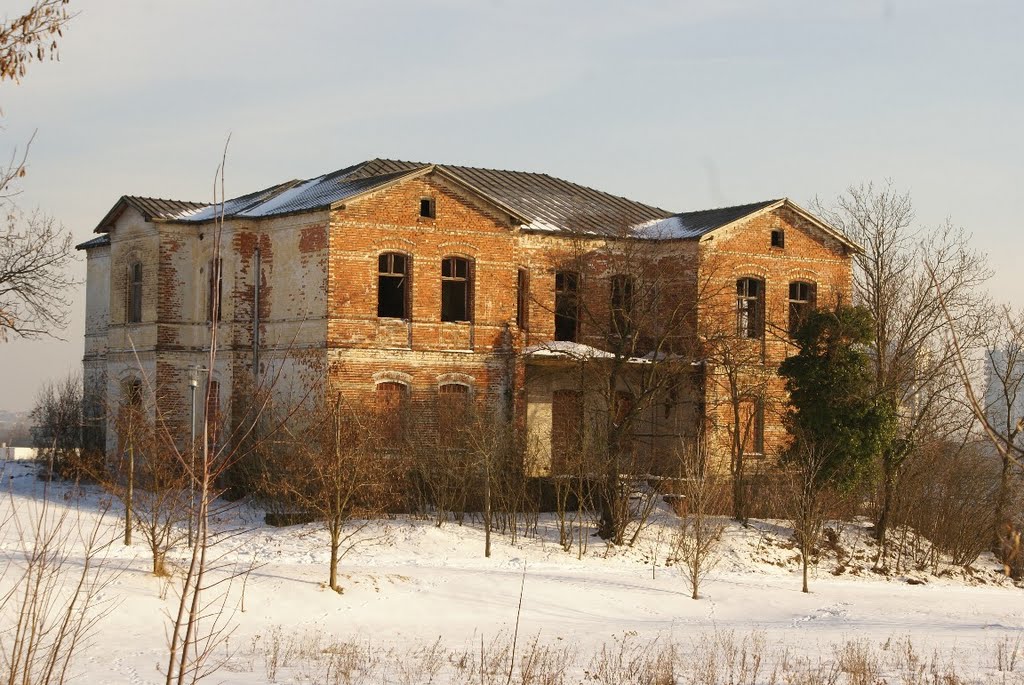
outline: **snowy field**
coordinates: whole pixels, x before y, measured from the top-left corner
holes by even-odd
[[[801,594],[798,555],[784,526],[755,521],[746,529],[730,523],[723,539],[720,562],[702,588],[702,600],[691,600],[678,568],[667,564],[675,518],[666,508],[657,518],[634,548],[611,548],[591,537],[582,558],[561,548],[554,519],[541,517],[535,537],[494,536],[492,558],[485,558],[482,526],[403,519],[372,523],[361,533],[367,541],[342,559],[342,595],[327,589],[328,536],[315,524],[282,528],[264,527],[261,513],[241,504],[216,522],[220,530],[235,532],[216,546],[219,577],[255,566],[250,572],[215,590],[229,590],[223,618],[234,627],[225,647],[226,660],[208,682],[523,683],[643,682],[658,683],[895,683],[1024,682],[1024,591],[1002,578],[992,557],[981,558],[970,571],[945,568],[945,573],[884,576],[871,571],[871,543],[855,525],[845,530],[840,540],[850,557],[841,576],[827,554],[811,578],[811,594]],[[108,545],[102,563],[109,584],[99,595],[107,612],[72,664],[78,682],[163,683],[169,613],[176,607],[175,580],[153,577],[147,548],[139,535],[130,548],[120,542],[122,510],[114,503],[100,523]],[[7,463],[4,472],[9,489],[0,517],[5,590],[16,579],[26,521],[38,508],[45,488],[28,463]],[[55,484],[46,491],[51,516],[69,512],[65,525],[92,526],[105,499],[98,490]],[[73,550],[66,562],[69,583],[82,562]],[[171,560],[180,569],[183,551]]]

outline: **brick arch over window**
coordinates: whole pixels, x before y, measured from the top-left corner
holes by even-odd
[[[407,373],[396,371],[381,371],[373,374],[372,377],[374,384],[378,385],[385,382],[394,382],[408,386],[412,385],[412,376]]]
[[[439,387],[444,385],[453,384],[467,386],[472,390],[475,382],[475,378],[468,374],[452,372],[454,373],[445,373],[437,376],[437,382]]]

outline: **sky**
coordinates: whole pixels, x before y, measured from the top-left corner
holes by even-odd
[[[453,0],[366,1],[174,0],[71,0],[76,15],[60,41],[60,61],[33,65],[21,84],[0,83],[0,154],[10,154],[35,134],[19,204],[51,213],[82,242],[122,194],[211,202],[214,174],[228,136],[226,194],[238,195],[290,179],[307,178],[376,157],[542,172],[674,211],[687,211],[786,196],[805,206],[816,196],[827,202],[852,184],[890,179],[897,189],[911,192],[919,226],[935,226],[948,219],[969,231],[995,271],[990,287],[997,300],[1024,307],[1017,270],[1024,246],[1017,207],[1024,185],[1024,4],[1018,0],[957,2],[943,0],[769,1]],[[73,295],[71,325],[52,339],[0,343],[0,409],[29,410],[42,383],[80,369],[84,312],[84,283]],[[0,15],[18,16],[29,0],[0,0]],[[74,271],[84,282],[83,257]]]

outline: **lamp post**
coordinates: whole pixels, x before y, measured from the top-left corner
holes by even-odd
[[[195,486],[195,438],[196,410],[195,397],[200,373],[208,370],[200,365],[189,365],[189,381],[191,402],[190,439],[190,468],[189,477],[190,503],[188,515],[188,544],[191,548],[194,543]]]

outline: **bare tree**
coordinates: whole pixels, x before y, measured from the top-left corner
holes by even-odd
[[[801,554],[802,578],[802,592],[809,593],[808,571],[821,540],[823,528],[830,505],[830,485],[825,478],[826,467],[832,457],[830,445],[798,437],[793,448],[787,455],[787,467],[783,481],[785,485],[785,500],[789,508],[795,538]]]
[[[31,412],[33,441],[40,458],[47,467],[46,478],[75,476],[74,468],[82,463],[78,455],[82,445],[82,383],[79,374],[71,374],[61,379],[45,383],[37,394],[35,405]]]
[[[999,444],[996,448],[1000,458],[1000,467],[995,510],[995,529],[994,549],[999,550],[1003,545],[1007,526],[1013,527],[1011,512],[1014,496],[1018,493],[1023,470],[1020,457],[1024,452],[1024,438],[1020,437],[1024,429],[1024,312],[1014,312],[1004,306],[992,312],[992,325],[984,340],[984,361],[986,378],[984,419]]]
[[[6,215],[0,230],[0,342],[9,334],[30,338],[46,335],[66,325],[69,288],[76,282],[65,272],[74,255],[70,233],[51,217],[39,212],[25,213],[14,204],[13,198],[19,192],[14,183],[25,175],[29,142],[20,152],[15,148],[6,165],[0,166],[0,196]],[[31,62],[57,58],[57,39],[72,17],[67,10],[68,0],[36,0],[25,13],[0,25],[0,80],[21,81]]]
[[[866,184],[851,187],[831,204],[815,201],[816,211],[862,246],[864,251],[855,256],[854,302],[868,308],[874,320],[874,342],[872,346],[876,394],[899,409],[898,433],[880,453],[881,499],[876,522],[876,534],[883,550],[903,467],[915,453],[922,439],[950,437],[967,431],[971,415],[964,411],[956,375],[955,352],[946,335],[951,325],[963,344],[972,345],[982,330],[979,312],[984,301],[980,288],[991,274],[983,255],[969,245],[970,236],[948,221],[935,229],[914,228],[914,211],[909,193],[900,194],[889,180],[882,185]],[[933,280],[944,294],[946,314],[932,284]]]
[[[718,547],[725,527],[718,514],[722,504],[721,494],[712,471],[707,462],[707,451],[705,443],[701,441],[694,445],[681,448],[679,457],[682,463],[683,478],[681,492],[684,511],[680,513],[680,525],[677,535],[674,555],[689,586],[692,600],[699,599],[699,589],[702,582],[714,569],[720,559]]]
[[[0,618],[5,626],[0,643],[0,682],[10,685],[29,683],[60,684],[72,679],[75,654],[88,643],[96,626],[116,605],[104,599],[104,591],[120,572],[105,557],[111,541],[105,538],[104,509],[90,524],[70,507],[59,510],[54,507],[50,495],[51,484],[47,483],[41,497],[27,504],[18,501],[12,492],[0,514],[0,525],[15,531],[13,557],[4,568],[5,580],[14,579],[10,589],[0,596]]]
[[[360,541],[358,537],[371,519],[386,511],[391,501],[391,485],[394,481],[389,461],[380,457],[375,448],[372,415],[362,415],[347,405],[339,394],[335,400],[317,407],[310,417],[295,417],[300,421],[305,418],[308,424],[290,445],[293,449],[285,451],[272,461],[266,473],[265,491],[271,496],[284,500],[295,510],[311,514],[321,521],[329,535],[330,546],[329,587],[339,593],[344,592],[338,580],[339,563],[342,557]]]

